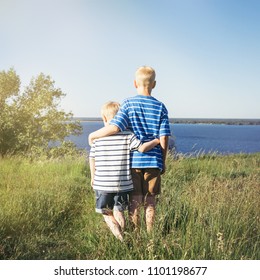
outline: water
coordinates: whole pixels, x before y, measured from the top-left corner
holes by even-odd
[[[184,154],[211,153],[215,152],[222,154],[252,153],[260,152],[260,125],[234,125],[212,124],[171,124],[171,129],[173,136],[171,139],[171,145],[175,145],[176,152]],[[89,150],[90,148],[88,144],[88,134],[104,126],[103,123],[99,121],[94,121],[86,122],[81,122],[83,129],[82,135],[78,136],[70,136],[68,139],[74,142],[77,146],[77,147]]]
[[[172,126],[172,130],[175,137],[175,143],[177,151],[178,152],[185,154],[202,152],[209,153],[214,152],[222,154],[251,153],[260,152],[260,126],[256,125],[234,125],[198,124],[177,124]]]

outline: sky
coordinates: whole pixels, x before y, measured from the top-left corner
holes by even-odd
[[[66,95],[61,104],[61,108],[77,117],[99,117],[101,105],[110,100],[121,102],[126,98],[137,94],[133,85],[134,75],[137,68],[143,65],[152,66],[156,71],[157,86],[151,94],[166,105],[170,118],[260,118],[260,0],[41,0],[0,0],[0,71],[6,71],[13,67],[21,79],[22,89],[29,84],[31,78],[43,73],[51,76],[55,83]]]

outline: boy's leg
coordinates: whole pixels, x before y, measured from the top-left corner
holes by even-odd
[[[96,212],[104,214],[103,215],[103,217],[107,225],[116,238],[117,238],[122,241],[123,237],[120,225],[119,224],[113,215],[114,199],[115,194],[102,192],[103,191],[95,191],[96,197]]]
[[[121,241],[123,241],[123,235],[121,229],[121,227],[113,215],[113,214],[112,210],[110,213],[110,211],[105,214],[103,214],[104,219],[107,225],[115,237]]]
[[[145,201],[145,216],[147,232],[150,233],[153,228],[155,217],[156,200],[155,196],[146,196]]]
[[[122,231],[124,231],[125,227],[125,218],[124,213],[123,211],[115,210],[114,209],[114,214],[113,212],[115,220],[117,221],[120,226]]]
[[[148,168],[145,170],[144,177],[144,184],[143,189],[146,194],[145,198],[144,199],[145,215],[146,221],[147,232],[151,232],[153,228],[155,218],[156,202],[156,197],[159,193],[160,195],[161,183],[161,179],[160,170],[158,169],[152,168]]]
[[[130,194],[130,199],[129,214],[131,223],[133,224],[136,229],[140,227],[140,214],[141,208],[140,210],[143,201],[143,197],[142,195],[138,195]]]
[[[142,190],[143,180],[143,174],[141,169],[131,169],[132,179],[133,180],[134,190],[130,193],[129,212],[130,220],[136,229],[140,227],[140,214],[141,208],[143,201],[143,194]]]
[[[127,210],[129,199],[129,193],[127,192],[118,192],[114,197],[114,210],[113,214],[116,220],[120,226],[122,231],[125,229],[125,220],[124,211]]]

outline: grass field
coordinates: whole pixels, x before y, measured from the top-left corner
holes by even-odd
[[[149,259],[199,259],[260,259],[260,206],[259,202],[260,194],[260,153],[252,155],[243,155],[221,156],[212,155],[193,158],[184,158],[174,159],[169,157],[167,163],[167,170],[162,182],[162,193],[159,200],[155,227],[152,235],[147,235],[142,224],[140,234],[133,232],[127,227],[126,242],[122,243],[115,239],[106,226],[100,214],[94,212],[94,196],[90,186],[90,175],[89,168],[84,158],[52,161],[33,162],[20,158],[10,158],[0,159],[0,259],[104,259],[124,259],[128,260]]]

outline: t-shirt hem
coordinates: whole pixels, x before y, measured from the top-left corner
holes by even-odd
[[[154,168],[162,170],[162,168],[157,166],[132,166],[129,168],[134,169],[141,169],[150,168]]]
[[[99,191],[105,193],[119,193],[130,192],[134,189],[133,188],[125,189],[109,190],[104,190],[104,188],[98,188],[94,186],[93,188],[95,191]]]

